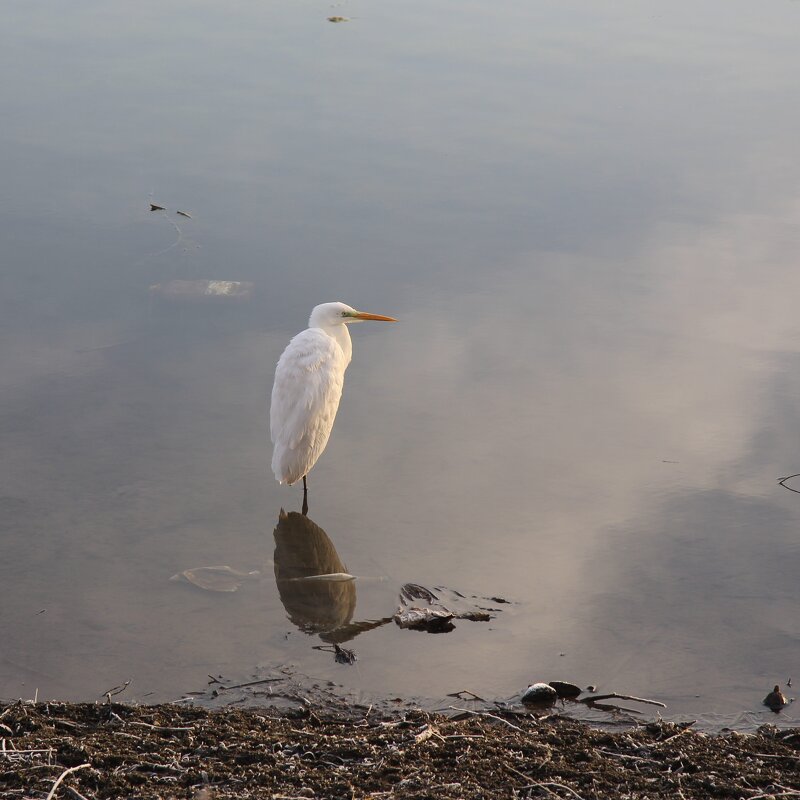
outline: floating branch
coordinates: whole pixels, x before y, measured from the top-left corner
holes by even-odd
[[[657,706],[663,708],[667,708],[666,704],[662,702],[643,698],[616,693],[607,693],[609,694],[598,695],[594,695],[590,697],[579,699],[578,702],[589,704],[599,701],[610,699],[620,699],[633,701]]]

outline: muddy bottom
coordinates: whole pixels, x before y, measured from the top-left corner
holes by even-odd
[[[766,725],[754,734],[707,735],[675,723],[651,722],[618,730],[601,729],[551,713],[463,711],[458,719],[410,708],[393,712],[367,707],[236,708],[207,709],[191,705],[132,706],[110,702],[91,704],[17,702],[0,706],[0,797],[9,798],[211,798],[475,798],[498,797],[543,798],[764,798],[796,795],[800,789],[800,730],[781,730]]]

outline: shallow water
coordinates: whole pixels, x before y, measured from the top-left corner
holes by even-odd
[[[506,698],[536,680],[558,678],[665,701],[671,713],[774,720],[759,702],[775,682],[800,681],[798,597],[800,498],[776,482],[800,469],[800,331],[796,311],[800,109],[795,101],[797,3],[618,3],[606,10],[573,3],[512,2],[496,10],[471,2],[329,3],[140,3],[124,10],[81,0],[67,14],[43,3],[7,2],[0,13],[3,126],[0,130],[2,267],[0,271],[0,525],[3,531],[0,694],[89,700],[130,679],[124,698],[162,701],[205,686],[207,675],[245,676],[257,666],[286,663],[359,692],[439,697],[460,689]],[[400,324],[354,326],[354,358],[332,440],[310,477],[310,514],[355,580],[349,623],[391,617],[406,581],[508,600],[491,623],[459,621],[454,632],[437,636],[381,625],[349,641],[359,660],[350,667],[313,648],[325,635],[297,624],[275,581],[275,529],[281,508],[299,511],[302,490],[277,486],[269,473],[268,398],[275,360],[316,303],[334,299],[400,318]],[[154,282],[200,278],[253,281],[256,294],[248,304],[164,304],[147,293]],[[210,593],[168,579],[182,570],[212,565],[262,573],[232,593]]]

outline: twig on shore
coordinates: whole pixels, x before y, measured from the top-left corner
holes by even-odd
[[[600,753],[606,756],[640,762],[644,762],[656,764],[661,764],[657,760],[640,756],[636,756],[617,752],[601,748],[595,748],[596,752]]]
[[[531,775],[526,775],[509,764],[505,760],[502,764],[504,768],[505,768],[519,777],[527,784],[531,779]]]
[[[174,727],[162,726],[136,721],[128,721],[127,724],[143,727],[162,732],[180,732],[182,733],[194,730],[194,727]]]
[[[750,796],[749,800],[765,800],[768,798],[775,798],[773,799],[788,797],[795,797],[800,795],[800,790],[795,790],[783,787],[780,788],[785,788],[785,790],[780,792],[768,792]],[[773,784],[775,787],[777,784]]]
[[[102,693],[101,696],[105,697],[108,704],[111,704],[111,697],[120,694],[125,691],[131,682],[130,678],[121,685],[115,687]]]
[[[693,721],[685,726],[683,729],[661,740],[653,745],[653,749],[657,749],[666,744],[672,742],[677,738],[693,731],[692,727],[696,721]]]
[[[800,756],[796,756],[789,754],[778,754],[756,753],[747,751],[747,754],[753,757],[758,758],[777,759],[800,760]]]
[[[549,794],[558,797],[549,787],[557,788],[567,792],[572,796],[578,800],[584,800],[579,794],[569,787],[560,783],[550,782],[535,782],[520,788],[523,790],[533,788],[542,788]]]
[[[53,748],[44,748],[19,750],[14,747],[13,741],[8,742],[10,747],[7,746],[7,742],[4,737],[1,742],[0,756],[10,761],[18,762],[27,760],[31,762],[34,758],[46,756],[48,765],[52,764],[55,751]]]
[[[154,763],[155,762],[140,762],[133,767],[131,771],[138,772],[149,772],[169,774],[177,776],[185,774],[187,770],[174,765]]]
[[[91,763],[85,763],[80,765],[66,769],[61,774],[56,780],[47,797],[46,800],[52,800],[58,787],[64,779],[67,776],[79,770],[91,767]]]
[[[271,796],[272,800],[308,800],[308,795],[287,795],[273,794]],[[384,794],[391,794],[394,792],[381,793]]]
[[[66,786],[64,790],[66,795],[70,797],[73,800],[88,800],[88,798],[76,790],[71,787]]]
[[[503,723],[515,730],[519,732],[524,732],[523,729],[511,723],[507,720],[487,712],[481,712],[460,708],[453,706],[449,706],[450,709],[473,716],[486,717]]]
[[[419,744],[434,736],[442,741],[446,740],[438,731],[437,726],[429,724],[418,733],[414,737],[415,744]]]

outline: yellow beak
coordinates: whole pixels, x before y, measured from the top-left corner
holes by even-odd
[[[368,320],[379,321],[394,322],[399,321],[393,317],[374,314],[366,312],[356,312],[353,316],[353,318],[361,320]]]

